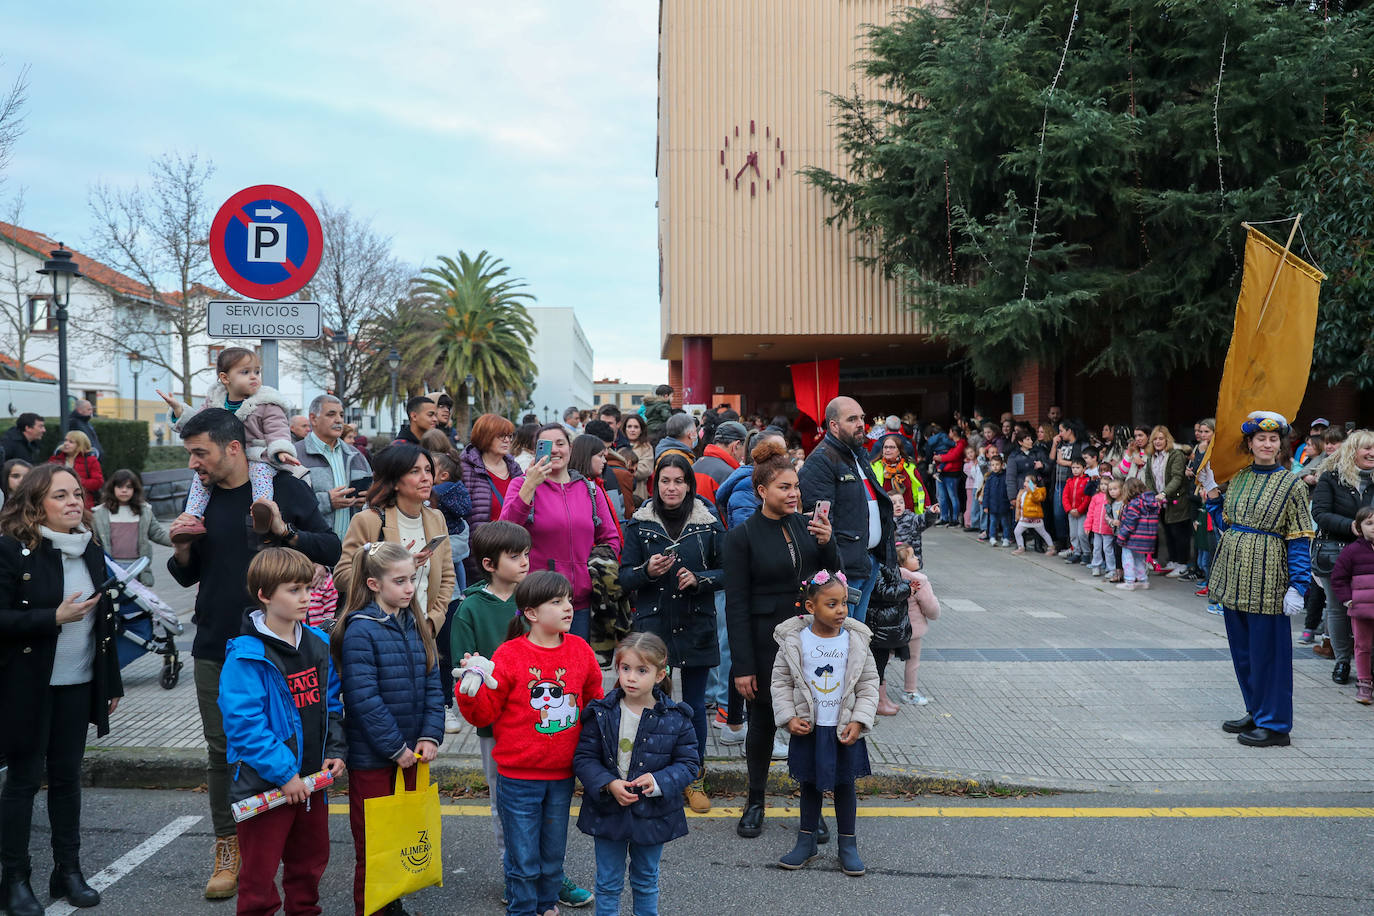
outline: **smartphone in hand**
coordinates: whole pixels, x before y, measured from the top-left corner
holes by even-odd
[[[448,535],[440,535],[433,538],[426,544],[424,550],[432,554],[443,543],[448,540]]]
[[[830,500],[818,500],[814,508],[814,517],[818,520],[828,520],[831,504]]]
[[[551,456],[552,448],[552,441],[548,439],[542,439],[537,443],[536,450],[536,455],[535,460],[539,461]]]

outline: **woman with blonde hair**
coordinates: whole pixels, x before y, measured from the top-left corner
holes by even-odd
[[[78,479],[82,488],[87,510],[94,508],[97,497],[104,483],[103,471],[96,456],[94,455],[89,437],[81,430],[69,430],[59,445],[55,454],[49,458],[49,463],[61,465],[71,470]]]
[[[1187,459],[1184,452],[1179,450],[1169,429],[1163,425],[1157,425],[1150,430],[1143,463],[1143,481],[1147,492],[1154,492],[1161,511],[1161,529],[1168,552],[1169,562],[1165,568],[1170,578],[1179,578],[1188,568],[1191,528],[1188,494],[1190,489],[1186,474]]]
[[[1374,430],[1358,429],[1349,434],[1337,451],[1325,461],[1312,493],[1312,514],[1317,530],[1317,540],[1313,548],[1313,574],[1326,594],[1326,630],[1330,645],[1323,644],[1314,649],[1320,656],[1330,652],[1336,663],[1332,673],[1333,682],[1344,685],[1349,681],[1354,646],[1352,630],[1344,603],[1336,600],[1331,588],[1330,575],[1340,550],[1360,536],[1354,518],[1361,508],[1374,504],[1374,487],[1370,484],[1374,471]]]

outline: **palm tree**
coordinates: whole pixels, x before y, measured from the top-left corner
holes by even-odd
[[[509,390],[523,396],[535,368],[528,352],[536,330],[522,300],[535,301],[531,294],[517,291],[527,285],[523,281],[507,277],[509,268],[483,250],[474,259],[460,250],[457,260],[440,255],[440,266],[425,268],[413,282],[412,293],[425,314],[421,324],[420,353],[412,351],[410,359],[437,368],[445,388],[451,393],[466,428],[467,396],[472,393],[481,406]],[[475,392],[467,391],[466,377],[473,377]]]

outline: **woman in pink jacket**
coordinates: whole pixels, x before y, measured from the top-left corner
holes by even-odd
[[[615,521],[614,511],[594,483],[568,467],[570,444],[566,430],[560,423],[541,426],[536,435],[536,455],[541,441],[550,441],[551,454],[531,464],[525,475],[511,481],[499,518],[524,526],[531,535],[530,569],[552,569],[567,577],[573,585],[572,601],[574,610],[571,632],[586,640],[590,638],[590,605],[592,588],[588,565],[593,546],[610,545],[618,558],[621,548],[621,540]]]

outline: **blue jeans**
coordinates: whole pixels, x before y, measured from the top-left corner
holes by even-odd
[[[507,916],[533,916],[547,912],[557,905],[562,882],[569,816],[574,780],[522,780],[499,776],[498,810],[505,838],[508,894]]]
[[[1056,546],[1064,544],[1069,541],[1069,519],[1063,508],[1063,494],[1066,483],[1055,483],[1053,495],[1053,504],[1044,506],[1047,525]]]
[[[578,610],[574,609],[573,619],[571,625],[570,632],[586,641],[590,641],[590,608],[586,608]]]
[[[970,527],[977,529],[982,529],[984,512],[975,492],[970,506]]]
[[[962,481],[959,475],[942,473],[937,483],[937,490],[941,521],[948,523],[960,524],[961,495]]]
[[[861,623],[865,620],[870,598],[876,584],[878,562],[870,553],[866,554],[869,561],[869,575],[863,579],[852,579],[847,583],[850,589],[857,590],[860,594],[856,602],[851,605],[849,611],[851,617]]]
[[[618,916],[628,856],[633,916],[658,916],[659,866],[663,844],[644,845],[598,837],[594,839],[596,864],[595,901],[595,916]]]
[[[727,706],[729,697],[730,675],[730,654],[725,615],[725,594],[722,588],[714,593],[717,637],[720,650],[720,665],[710,670],[705,695],[707,700],[722,708]]]
[[[692,722],[697,738],[699,758],[699,765],[704,761],[707,733],[707,719],[704,701],[708,676],[714,670],[703,666],[684,666],[677,669],[680,676],[682,701],[692,709]]]
[[[1011,541],[1013,527],[1011,514],[994,514],[990,512],[986,514],[989,540],[999,539]]]

